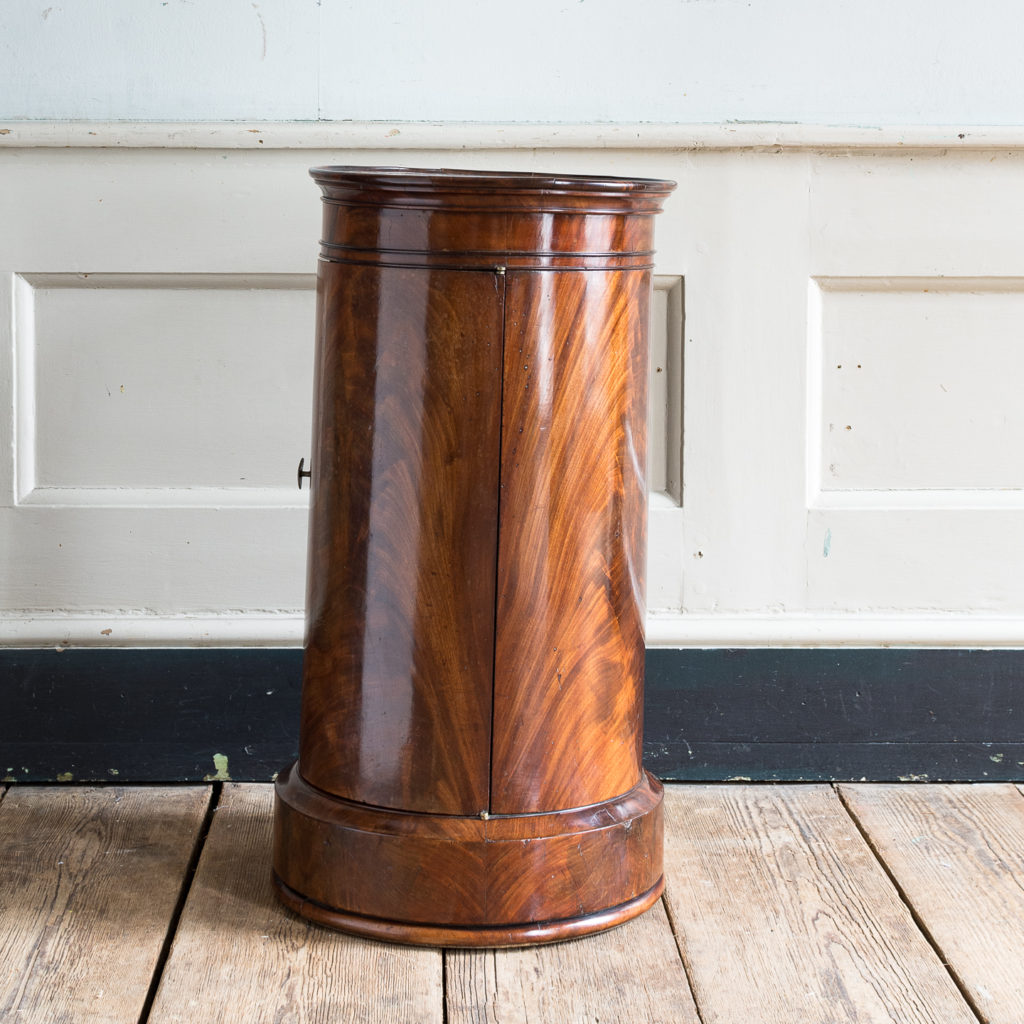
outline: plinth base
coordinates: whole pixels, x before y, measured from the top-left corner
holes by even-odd
[[[638,915],[654,903],[663,889],[662,861],[663,831],[661,784],[647,773],[635,788],[611,801],[561,812],[480,818],[392,811],[347,801],[311,787],[292,765],[277,781],[274,832],[274,877],[279,897],[287,906],[317,923],[368,937],[412,944],[458,947],[500,947],[559,941],[610,928]]]
[[[400,943],[444,947],[513,947],[563,941],[614,927],[638,915],[653,905],[664,891],[663,876],[654,888],[629,902],[600,913],[562,920],[515,926],[474,928],[430,925],[377,919],[330,909],[310,902],[283,883],[275,874],[273,879],[279,899],[289,908],[318,924],[371,939]]]

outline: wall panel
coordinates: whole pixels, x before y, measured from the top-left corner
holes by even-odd
[[[301,637],[307,495],[295,490],[295,464],[308,453],[318,196],[305,171],[317,163],[395,163],[671,177],[681,184],[658,223],[652,359],[648,632],[650,644],[1024,644],[1024,470],[1017,456],[1024,430],[1015,384],[1024,370],[1024,202],[1018,185],[1024,150],[847,149],[809,145],[723,148],[605,148],[602,133],[562,148],[456,149],[445,129],[422,126],[404,150],[299,148],[237,149],[225,132],[223,148],[0,146],[2,240],[0,244],[0,641],[20,644],[297,643]]]
[[[1024,413],[1019,384],[1024,366],[1024,280],[1013,278],[925,278],[820,278],[815,283],[820,289],[820,330],[818,358],[822,374],[808,386],[820,390],[821,420],[817,427],[821,436],[820,488],[826,492],[874,492],[882,504],[891,504],[896,492],[975,490],[1024,491],[1024,463],[1011,455],[1024,448]]]

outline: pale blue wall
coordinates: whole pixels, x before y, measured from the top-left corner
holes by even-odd
[[[0,119],[189,120],[280,119],[711,122],[761,120],[835,124],[1011,124],[1024,122],[1023,11],[1017,0],[980,0],[970,5],[942,0],[520,0],[505,4],[473,0],[37,0],[8,0],[0,5]]]

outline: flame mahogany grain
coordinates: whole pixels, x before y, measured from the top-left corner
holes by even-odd
[[[401,926],[444,932],[442,945],[515,945],[523,941],[551,941],[592,930],[586,923],[590,915],[604,915],[603,928],[627,919],[651,905],[662,888],[662,785],[648,775],[629,793],[595,807],[551,814],[480,817],[419,815],[345,803],[314,790],[293,768],[278,778],[274,876],[287,901],[306,916],[367,935],[402,941]],[[324,859],[336,856],[340,870],[324,871]],[[488,943],[480,943],[480,928],[495,931]],[[527,937],[543,923],[546,937]]]
[[[423,812],[477,814],[488,807],[498,472],[501,353],[501,295],[493,273],[324,264],[321,271],[316,420],[318,451],[314,458],[300,754],[303,777],[320,789],[354,801]]]
[[[632,788],[640,779],[644,656],[644,570],[646,507],[647,328],[650,286],[648,270],[569,274],[520,272],[509,276],[506,304],[506,327],[491,809],[499,813],[538,812],[595,803]]]
[[[274,852],[275,883],[283,903],[322,924],[393,941],[480,947],[554,941],[613,926],[645,910],[662,890],[661,786],[641,769],[647,357],[653,219],[674,183],[655,180],[389,168],[317,168],[311,172],[324,194],[324,228],[318,284],[317,350],[306,639],[299,760],[277,780]]]

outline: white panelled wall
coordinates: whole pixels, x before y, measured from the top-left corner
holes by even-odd
[[[0,145],[0,410],[0,643],[297,643],[301,642],[307,494],[295,489],[295,464],[309,452],[314,268],[321,210],[306,168],[316,163],[390,163],[658,176],[680,182],[658,223],[654,324],[648,642],[708,645],[829,643],[1016,645],[1024,644],[1024,417],[1018,392],[1024,363],[1024,148],[860,147],[816,143],[764,146],[764,128],[722,142],[695,135],[605,149],[599,130],[568,143],[551,131],[419,129],[407,136],[320,130],[261,148],[247,128],[137,129],[133,133],[98,126],[77,130],[81,146],[46,128]],[[176,147],[200,132],[204,148]]]

